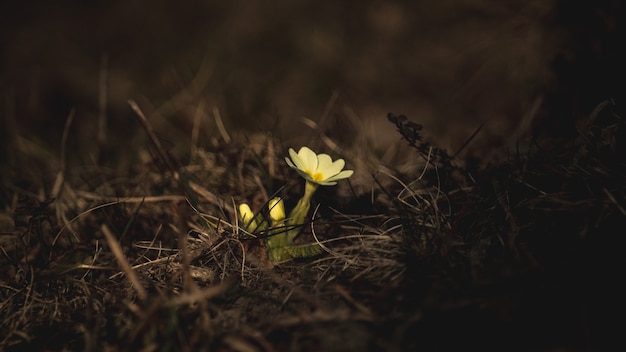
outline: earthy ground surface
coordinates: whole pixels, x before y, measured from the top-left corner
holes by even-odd
[[[225,2],[191,1],[174,6],[165,1],[17,3],[0,5],[0,188],[0,350],[188,350],[269,351],[455,350],[474,346],[496,350],[607,350],[617,341],[616,310],[622,273],[623,230],[626,224],[624,140],[623,3],[609,0],[586,6],[560,1],[499,1],[337,2],[279,1],[270,6],[257,0]],[[262,233],[245,233],[233,209],[243,201],[259,211],[273,194],[282,195],[290,208],[302,193],[302,180],[283,163],[288,149],[304,145],[345,159],[355,176],[317,192],[311,219],[299,241],[322,241],[325,251],[317,257],[272,264],[266,257]]]

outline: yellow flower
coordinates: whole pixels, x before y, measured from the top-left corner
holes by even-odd
[[[320,185],[328,186],[337,184],[337,180],[348,178],[353,174],[353,170],[343,170],[346,162],[342,159],[338,159],[334,162],[328,154],[317,154],[307,147],[301,147],[297,154],[294,149],[290,148],[289,153],[291,158],[285,158],[288,165],[299,173],[302,177],[311,182]]]

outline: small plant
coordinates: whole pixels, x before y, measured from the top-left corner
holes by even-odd
[[[278,197],[271,199],[268,203],[270,223],[260,214],[254,214],[248,205],[244,203],[239,206],[239,216],[244,224],[244,228],[249,231],[266,231],[268,235],[265,242],[269,259],[273,261],[282,261],[293,258],[304,258],[319,255],[323,249],[316,243],[294,244],[295,239],[301,231],[306,218],[309,212],[312,197],[319,186],[329,186],[336,185],[338,180],[348,178],[353,174],[353,170],[343,170],[346,162],[342,159],[333,160],[328,154],[317,154],[308,147],[302,147],[297,153],[291,147],[289,151],[290,157],[284,158],[287,164],[305,179],[305,189],[303,195],[287,217],[285,211],[283,200]]]

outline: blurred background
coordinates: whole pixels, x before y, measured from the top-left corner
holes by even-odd
[[[365,133],[380,149],[400,138],[386,118],[387,113],[403,114],[425,126],[425,133],[436,145],[454,150],[483,123],[487,123],[468,152],[480,155],[487,149],[509,144],[522,134],[536,130],[559,133],[576,118],[589,113],[601,100],[623,96],[623,8],[621,1],[596,1],[592,6],[568,1],[427,0],[419,1],[273,1],[245,0],[223,1],[91,1],[63,0],[59,1],[2,2],[0,13],[0,109],[3,149],[11,149],[17,135],[45,148],[58,148],[66,118],[75,111],[68,141],[88,152],[98,133],[105,135],[109,150],[129,149],[141,128],[127,102],[132,98],[145,111],[169,147],[189,139],[194,120],[201,116],[201,136],[219,136],[214,115],[218,111],[227,130],[274,131],[295,145],[300,137],[318,133],[300,122],[302,116],[317,122],[330,136],[348,144],[357,133]]]

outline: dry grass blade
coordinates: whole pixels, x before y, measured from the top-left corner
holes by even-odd
[[[133,100],[129,100],[128,102],[138,118],[156,149],[159,155],[172,174],[175,179],[179,179],[179,175],[176,166],[171,159],[167,154],[162,146],[160,141],[150,123],[139,106]]]
[[[141,300],[145,300],[147,297],[147,293],[138,278],[135,272],[130,265],[128,261],[124,255],[121,247],[119,243],[106,225],[107,224],[101,224],[101,230],[103,233],[111,250],[118,262],[121,268],[137,293]]]
[[[61,146],[60,161],[61,165],[51,192],[51,197],[56,198],[59,196],[62,187],[64,183],[65,174],[66,170],[66,156],[67,140],[69,135],[69,131],[73,120],[75,115],[75,110],[72,110],[69,115],[66,121],[63,132]]]

